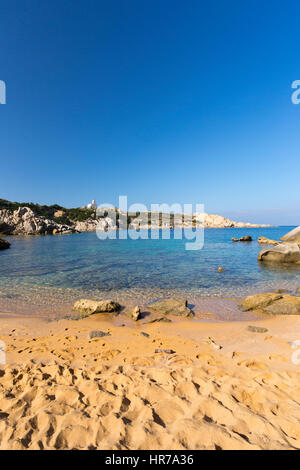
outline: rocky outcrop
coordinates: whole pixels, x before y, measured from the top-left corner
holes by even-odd
[[[73,227],[66,225],[57,223],[52,220],[36,215],[29,207],[21,207],[13,212],[5,209],[0,210],[0,233],[22,235],[44,234],[59,233],[70,233],[75,231]]]
[[[252,237],[250,236],[245,236],[238,239],[236,238],[232,238],[232,241],[235,242],[250,242],[252,241]]]
[[[112,300],[96,301],[85,299],[81,299],[74,303],[73,310],[78,311],[81,317],[89,316],[93,314],[100,313],[107,313],[118,312],[121,308],[120,304]]]
[[[84,221],[80,221],[76,222],[74,227],[76,231],[80,232],[84,232],[95,231],[97,227],[98,221],[94,219],[88,219]]]
[[[300,245],[300,226],[292,230],[282,237],[281,238],[282,241],[286,243],[296,243]]]
[[[241,309],[244,311],[258,310],[259,309],[261,310],[269,305],[273,302],[282,298],[282,295],[275,293],[263,293],[261,294],[257,294],[249,296],[243,299],[240,305]]]
[[[246,297],[241,303],[240,306],[243,311],[258,310],[262,311],[264,313],[272,315],[300,315],[300,297],[284,294],[264,293],[266,294],[258,294]]]
[[[139,306],[137,304],[137,306],[127,312],[126,311],[126,315],[130,318],[135,321],[138,321],[141,317],[141,311]]]
[[[97,220],[96,229],[101,231],[104,230],[116,230],[117,228],[116,222],[115,222],[113,218],[107,217],[105,217],[105,218]]]
[[[258,260],[262,262],[281,263],[295,263],[300,264],[300,251],[299,247],[297,243],[282,243],[282,244],[269,248],[267,248],[261,251],[258,256]]]
[[[276,241],[276,240],[269,239],[263,236],[260,236],[258,239],[258,243],[261,244],[271,245],[275,246],[281,243],[280,241]]]
[[[17,235],[48,234],[63,234],[76,232],[97,231],[95,230],[103,231],[121,229],[133,229],[137,230],[153,228],[151,229],[189,228],[198,227],[211,228],[252,227],[262,227],[267,226],[245,223],[235,222],[219,215],[205,214],[162,214],[146,212],[140,214],[137,218],[136,214],[120,212],[119,209],[111,208],[103,209],[102,213],[105,217],[91,218],[84,220],[76,220],[76,218],[83,218],[81,213],[78,217],[78,212],[66,209],[53,212],[50,211],[54,218],[62,218],[57,221],[38,215],[31,208],[22,206],[13,211],[6,208],[0,210],[0,233]],[[58,223],[65,221],[68,223]]]
[[[192,215],[194,220],[205,228],[240,228],[263,227],[267,227],[270,225],[261,225],[234,221],[222,216],[215,214],[200,213],[196,213]]]
[[[168,315],[172,315],[189,317],[193,316],[193,313],[191,309],[187,306],[187,301],[185,300],[167,299],[162,301],[156,302],[148,306],[149,308],[150,309],[161,314]]]
[[[5,240],[1,239],[0,240],[0,250],[4,250],[9,248],[11,244]]]

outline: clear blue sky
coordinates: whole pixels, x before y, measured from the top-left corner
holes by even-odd
[[[163,0],[2,0],[0,7],[0,78],[7,84],[7,105],[0,105],[0,197],[11,200],[79,206],[95,198],[100,202],[117,203],[119,195],[128,195],[129,203],[204,203],[206,211],[249,221],[282,224],[300,224],[299,178],[300,172],[300,107],[291,103],[291,82],[300,78],[300,4],[296,1],[219,0],[214,2]]]

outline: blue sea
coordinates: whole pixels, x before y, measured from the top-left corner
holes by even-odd
[[[186,297],[192,302],[204,297],[240,298],[251,293],[282,288],[293,290],[300,285],[300,266],[268,266],[257,262],[257,254],[263,247],[259,246],[257,240],[260,235],[273,239],[278,239],[294,227],[274,227],[270,228],[226,229],[205,229],[203,249],[198,251],[185,251],[185,239],[163,239],[156,239],[99,240],[94,232],[68,235],[44,236],[10,237],[11,249],[0,252],[0,307],[12,305],[16,306],[35,305],[39,308],[54,308],[82,297],[97,299],[111,298],[128,303],[140,302],[145,304],[149,301],[173,296]],[[244,243],[232,243],[231,237],[239,238],[245,235],[251,235],[254,242]],[[218,272],[218,266],[223,267],[224,271]]]

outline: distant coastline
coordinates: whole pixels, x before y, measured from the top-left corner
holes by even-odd
[[[102,209],[102,215],[97,217],[95,208],[83,207],[69,209],[56,204],[50,206],[31,203],[19,203],[0,199],[0,233],[6,235],[66,234],[100,230],[101,231],[124,229],[134,230],[153,229],[196,228],[245,228],[270,227],[272,225],[237,222],[216,214],[199,213],[189,214],[179,214],[160,212],[125,213],[116,208],[108,208]]]

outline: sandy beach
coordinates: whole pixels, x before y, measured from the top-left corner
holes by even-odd
[[[181,319],[172,323],[134,324],[116,324],[110,315],[99,314],[77,321],[64,319],[50,322],[42,319],[1,314],[0,339],[6,343],[6,365],[0,369],[0,449],[194,449],[300,449],[299,366],[291,361],[293,351],[289,343],[300,338],[300,318],[296,316],[265,318],[260,320],[224,322],[198,322],[188,319]],[[254,333],[246,328],[250,325],[266,328],[268,332]],[[110,335],[89,339],[89,332],[96,330]]]

